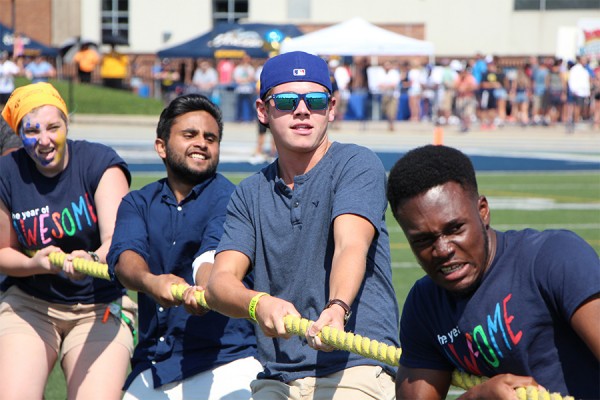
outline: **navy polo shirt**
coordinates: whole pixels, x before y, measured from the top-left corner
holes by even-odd
[[[196,186],[188,196],[178,203],[165,179],[150,184],[125,196],[119,208],[116,226],[108,258],[109,270],[114,279],[114,268],[122,251],[131,250],[143,257],[154,274],[173,274],[183,277],[188,283],[193,284],[192,265],[194,258],[209,250],[215,250],[222,234],[226,208],[235,186],[220,174],[216,174],[211,178]],[[256,355],[256,341],[252,324],[245,320],[232,319],[212,311],[203,316],[195,316],[187,313],[184,307],[163,308],[150,296],[139,292],[139,341],[132,359],[132,371],[125,384],[126,389],[137,375],[151,367],[155,387],[184,379],[238,359]]]

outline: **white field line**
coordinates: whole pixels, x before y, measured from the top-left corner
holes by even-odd
[[[574,190],[589,189],[589,185],[584,183],[564,183],[562,182],[558,184],[554,183],[539,183],[535,184],[523,183],[501,184],[488,184],[483,188],[481,190],[482,194],[486,190],[493,190],[520,189],[525,189],[529,191],[534,190],[554,190],[569,191]]]
[[[596,203],[557,203],[554,199],[540,198],[524,198],[502,197],[487,197],[491,210],[563,210],[600,210],[600,202]]]
[[[519,230],[529,228],[539,230],[556,229],[579,230],[600,230],[600,224],[596,223],[588,223],[566,224],[495,224],[494,225],[492,221],[491,227],[495,229],[502,231],[509,230]],[[392,222],[393,225],[388,226],[388,233],[402,233],[401,228],[394,222]]]

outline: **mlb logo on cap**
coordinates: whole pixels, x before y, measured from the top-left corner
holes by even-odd
[[[293,75],[296,76],[305,76],[306,74],[306,70],[304,69],[294,69],[293,71]]]

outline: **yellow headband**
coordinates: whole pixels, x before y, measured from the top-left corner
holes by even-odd
[[[14,90],[4,108],[2,112],[2,116],[18,136],[18,127],[23,117],[34,109],[46,105],[52,105],[56,107],[68,117],[68,112],[66,104],[56,89],[51,84],[44,82],[41,82],[20,87]]]

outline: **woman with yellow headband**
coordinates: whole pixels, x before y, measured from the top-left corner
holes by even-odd
[[[126,164],[114,151],[104,145],[67,139],[68,123],[68,110],[61,96],[50,83],[36,83],[15,89],[1,114],[23,143],[23,148],[0,159],[0,273],[8,275],[0,288],[4,291],[0,300],[0,398],[5,399],[41,399],[49,373],[59,358],[66,378],[69,399],[120,399],[128,364],[133,348],[132,332],[125,321],[132,321],[136,306],[125,294],[124,289],[106,281],[79,274],[73,270],[72,261],[75,257],[104,262],[111,242],[118,207],[123,196],[128,192],[130,177]],[[57,268],[50,263],[48,254],[59,251],[66,253],[63,268]],[[24,254],[25,250],[38,252],[31,258]]]

